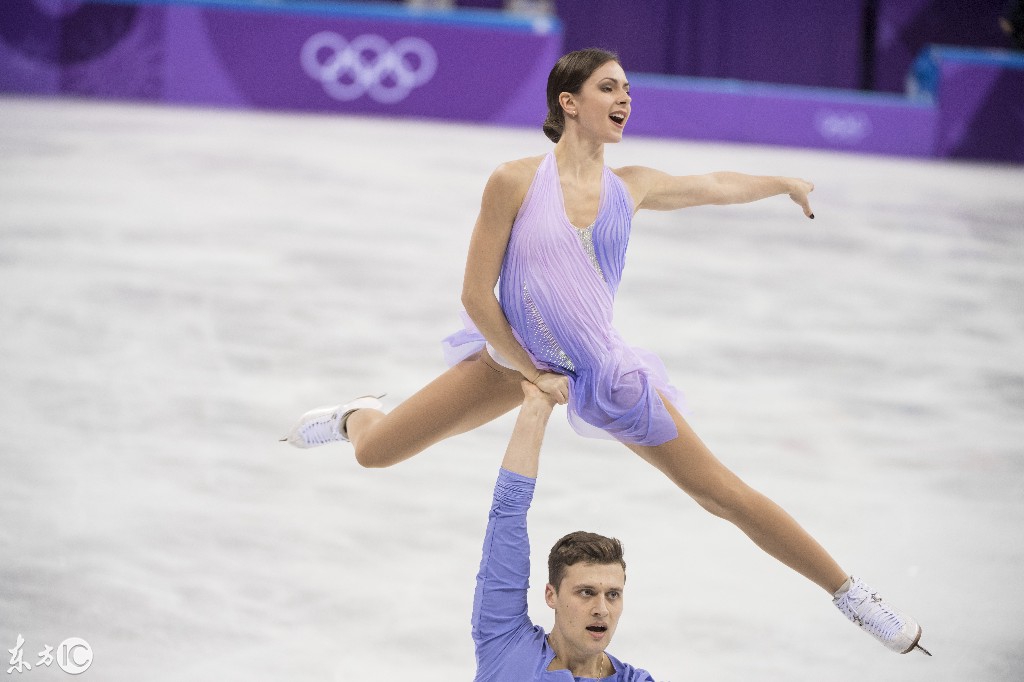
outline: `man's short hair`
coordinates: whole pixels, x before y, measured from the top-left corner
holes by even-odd
[[[565,536],[556,542],[550,551],[548,560],[549,582],[557,591],[568,567],[581,562],[601,565],[619,563],[625,572],[626,567],[621,542],[617,539],[583,531],[576,531]]]

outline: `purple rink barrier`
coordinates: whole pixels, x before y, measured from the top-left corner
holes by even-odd
[[[153,0],[86,2],[63,0],[1,0],[4,5],[0,31],[0,90],[29,93],[70,94],[182,103],[381,115],[417,116],[496,123],[540,125],[544,117],[546,76],[561,50],[560,24],[554,19],[526,20],[483,11],[421,12],[380,5],[339,5],[322,3],[248,4],[226,0],[200,0],[178,4]]]
[[[938,107],[939,132],[936,142],[936,156],[1006,161],[1024,164],[1024,54],[1001,50],[978,50],[933,46],[922,52],[915,64],[911,81],[911,89],[936,102]]]
[[[932,156],[934,149],[936,110],[931,104],[893,95],[728,81],[645,75],[631,77],[634,110],[628,127],[635,133],[672,137],[782,145],[909,156]]]

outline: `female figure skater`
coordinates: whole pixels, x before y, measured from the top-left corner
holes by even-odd
[[[524,398],[519,382],[525,379],[568,408],[570,423],[587,436],[601,431],[623,443],[662,472],[708,511],[735,524],[766,552],[826,590],[842,612],[892,650],[905,654],[919,645],[921,627],[891,607],[861,581],[850,576],[794,519],[773,502],[747,485],[716,459],[682,418],[675,404],[677,396],[656,356],[628,346],[612,326],[612,304],[621,276],[632,216],[638,209],[673,210],[697,205],[746,203],[785,193],[812,219],[808,196],[814,185],[802,179],[754,176],[725,172],[678,177],[640,166],[611,169],[604,165],[604,144],[620,142],[630,111],[629,84],[615,54],[592,48],[563,55],[551,71],[547,86],[548,115],[542,129],[556,145],[547,155],[506,162],[488,179],[470,245],[461,300],[468,314],[466,328],[444,340],[452,368],[386,415],[378,399],[368,395],[347,404],[307,412],[284,440],[303,448],[338,440],[351,442],[360,465],[379,468],[401,462],[435,443],[488,422],[518,406]]]

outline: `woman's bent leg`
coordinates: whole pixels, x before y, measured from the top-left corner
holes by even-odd
[[[673,407],[666,401],[680,434],[677,438],[659,446],[628,445],[631,449],[668,476],[673,482],[710,512],[733,523],[767,553],[806,577],[832,595],[844,584],[848,576],[818,542],[778,505],[746,484],[715,457]]]
[[[496,364],[484,351],[477,355],[457,364],[387,414],[374,410],[358,410],[350,415],[346,424],[347,434],[354,447],[357,461],[366,467],[386,467],[405,460],[443,439],[468,431],[493,420],[522,403],[521,373]]]

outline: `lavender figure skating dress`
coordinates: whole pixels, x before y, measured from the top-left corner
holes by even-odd
[[[669,383],[663,363],[651,352],[628,346],[612,325],[614,297],[620,283],[633,215],[633,201],[625,185],[608,167],[604,168],[598,215],[593,225],[583,229],[573,226],[566,215],[555,155],[551,152],[542,160],[513,225],[499,280],[499,301],[514,334],[538,368],[566,375],[569,380],[568,416],[573,428],[583,436],[611,437],[627,443],[657,446],[678,436],[675,425],[658,392],[677,405],[680,393]],[[483,349],[485,340],[466,315],[466,328],[444,339],[446,360],[452,365]]]

